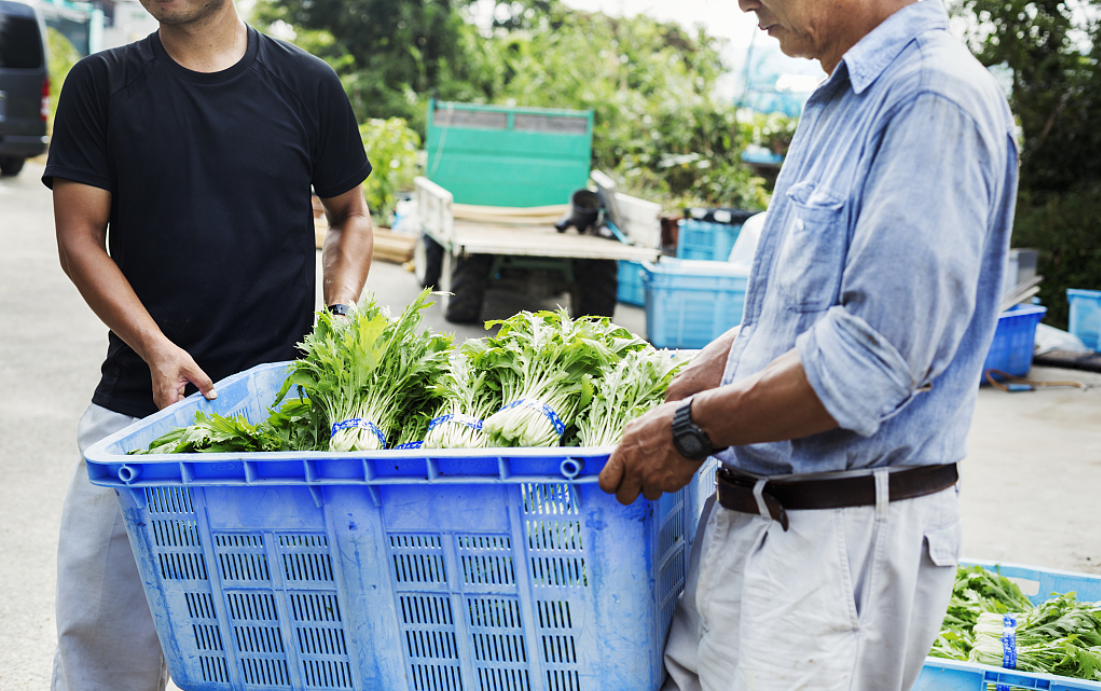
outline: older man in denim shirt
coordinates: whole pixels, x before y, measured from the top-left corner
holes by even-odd
[[[679,603],[666,649],[667,689],[853,689],[885,691],[910,689],[940,626],[951,591],[961,539],[955,463],[963,459],[982,366],[995,326],[1016,194],[1017,161],[1012,114],[993,79],[948,31],[948,16],[939,0],[739,0],[788,55],[818,59],[829,76],[809,99],[776,187],[754,263],[741,326],[708,346],[671,387],[668,403],[631,424],[601,476],[601,486],[627,504],[642,494],[651,499],[685,485],[709,454],[721,458],[718,502],[706,508],[685,594]]]

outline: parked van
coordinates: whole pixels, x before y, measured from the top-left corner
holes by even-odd
[[[17,175],[22,168],[26,158],[37,156],[45,152],[48,144],[47,123],[49,108],[49,79],[47,70],[45,22],[33,5],[13,0],[0,0],[0,175]]]

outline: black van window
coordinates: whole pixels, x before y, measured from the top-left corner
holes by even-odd
[[[43,53],[37,21],[32,17],[13,16],[0,14],[0,68],[19,69],[39,69],[43,63]]]

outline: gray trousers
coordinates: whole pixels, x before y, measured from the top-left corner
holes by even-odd
[[[78,444],[81,455],[63,506],[58,551],[56,598],[57,645],[52,676],[51,691],[163,691],[167,682],[167,671],[114,489],[91,485],[83,459],[84,451],[94,443],[130,425],[137,419],[91,404],[78,425]]]
[[[664,652],[668,678],[662,691],[906,691],[912,687],[942,623],[953,586],[961,539],[958,487],[923,497],[886,503],[884,473],[878,506],[789,512],[789,531],[761,516],[730,511],[710,501],[703,516],[691,559],[687,586],[678,603]]]

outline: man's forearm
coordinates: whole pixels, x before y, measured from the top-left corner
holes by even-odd
[[[796,439],[838,428],[838,424],[822,404],[807,378],[797,350],[793,349],[775,360],[758,373],[729,385],[704,391],[696,395],[692,408],[692,421],[705,430],[716,447],[731,446]]]
[[[331,221],[323,246],[322,255],[324,301],[326,305],[356,303],[361,294],[369,272],[373,253],[373,230],[370,214],[364,202],[361,187],[357,187],[347,193],[338,197],[322,200]]]
[[[722,377],[730,350],[741,328],[734,327],[709,344],[698,353],[687,367],[671,382],[666,395],[666,401],[682,400],[690,395],[720,386]]]

